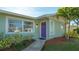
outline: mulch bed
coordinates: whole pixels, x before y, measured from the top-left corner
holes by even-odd
[[[66,41],[65,38],[66,37],[58,37],[53,39],[47,40],[45,44],[48,45],[49,43],[49,45],[62,43],[62,42]]]
[[[50,45],[62,43],[68,40],[65,39],[65,37],[58,37],[53,39],[48,40],[45,42],[45,46]]]
[[[59,37],[51,39],[46,41],[44,47],[42,49],[43,51],[45,47],[49,45],[59,44],[64,42],[67,41],[64,36],[60,37]]]
[[[26,40],[22,41],[22,42],[15,45],[11,45],[10,47],[2,49],[0,49],[0,51],[19,51],[27,47],[35,41],[36,40],[27,41],[29,40]]]

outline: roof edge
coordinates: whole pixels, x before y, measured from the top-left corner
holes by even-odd
[[[33,17],[29,16],[16,13],[8,11],[2,10],[0,8],[0,13],[2,13],[12,15],[22,17],[26,18],[35,19],[35,17]]]

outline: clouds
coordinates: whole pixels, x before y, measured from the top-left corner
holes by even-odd
[[[0,7],[0,9],[1,9],[13,12],[26,15],[36,17],[46,14],[50,14],[55,13],[58,8],[52,7]]]

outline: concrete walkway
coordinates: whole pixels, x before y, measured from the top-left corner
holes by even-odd
[[[36,41],[29,46],[23,50],[21,51],[40,51],[44,45],[44,44],[46,40],[38,40]]]

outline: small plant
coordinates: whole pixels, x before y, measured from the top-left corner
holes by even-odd
[[[75,29],[75,32],[76,30],[79,35],[79,28]]]
[[[22,39],[25,40],[32,41],[32,36],[30,35],[28,36],[23,36]]]
[[[70,38],[74,38],[78,36],[77,32],[72,30],[71,32],[70,30],[67,34]]]
[[[9,47],[13,44],[16,44],[22,41],[22,36],[18,34],[14,34],[16,35],[9,35],[2,40],[0,40],[0,49],[4,48]]]
[[[13,44],[16,44],[21,42],[22,40],[22,35],[18,34],[13,34],[15,35],[11,35],[9,38],[13,41]]]
[[[6,38],[0,41],[0,49],[4,48],[9,47],[11,46],[12,42],[9,38]]]
[[[4,33],[0,33],[0,39],[3,39],[4,37]]]
[[[7,35],[2,40],[0,40],[0,49],[2,49],[2,48],[7,48],[7,47],[10,47],[11,45],[17,45],[17,44],[20,44],[22,41],[27,40],[28,42],[31,42],[32,41],[32,36],[25,36],[18,33],[12,35]],[[26,44],[26,43],[23,43],[23,44]],[[1,35],[2,35],[2,34]],[[2,36],[3,37],[3,36]]]

